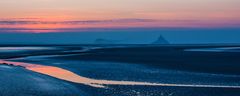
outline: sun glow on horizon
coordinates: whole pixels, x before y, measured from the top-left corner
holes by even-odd
[[[21,29],[40,30],[44,30],[44,32],[48,32],[45,30],[66,29],[89,28],[143,28],[170,27],[183,27],[190,28],[195,27],[199,28],[220,27],[240,27],[240,6],[239,8],[240,0],[180,0],[182,1],[176,0],[118,0],[91,0],[87,1],[83,0],[20,0],[2,0],[0,3],[0,29]]]

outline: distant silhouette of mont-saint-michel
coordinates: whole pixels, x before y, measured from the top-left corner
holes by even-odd
[[[161,34],[157,39],[157,40],[152,43],[153,44],[170,44]]]

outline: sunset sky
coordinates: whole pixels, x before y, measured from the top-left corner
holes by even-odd
[[[145,27],[149,28],[164,27],[198,27],[202,28],[231,27],[239,27],[240,23],[240,0],[0,0],[0,28],[6,30],[29,30],[36,31],[49,32],[58,29],[65,29],[88,28],[132,28]]]

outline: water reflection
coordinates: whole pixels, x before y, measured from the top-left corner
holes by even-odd
[[[32,50],[39,50],[48,49],[52,49],[54,48],[46,47],[0,47],[0,52],[14,52],[25,51],[29,50],[27,51]]]
[[[39,73],[54,77],[60,79],[72,82],[77,83],[88,85],[94,87],[103,88],[107,87],[104,85],[136,85],[153,86],[167,86],[184,87],[206,87],[229,88],[240,88],[240,86],[231,86],[213,85],[199,85],[175,84],[171,84],[153,83],[143,82],[125,81],[118,81],[104,80],[100,80],[92,79],[80,76],[70,71],[60,68],[51,66],[47,66],[34,64],[27,63],[17,62],[8,61],[0,60],[0,64],[2,64],[14,66],[18,66],[23,67],[29,70]]]
[[[240,52],[240,47],[219,47],[217,48],[202,48],[190,49],[186,49],[183,51],[190,51],[203,52]]]
[[[100,80],[97,80],[84,77],[78,75],[74,73],[64,69],[56,67],[50,66],[48,66],[33,64],[19,62],[15,62],[0,60],[1,65],[2,64],[5,64],[14,66],[18,66],[23,67],[29,70],[43,74],[47,75],[60,79],[77,83],[79,83],[92,86],[95,87],[106,87],[102,85],[106,85],[104,84],[109,85],[107,84],[112,85],[150,85],[154,86],[155,85],[159,85],[154,83],[137,82],[119,81]]]

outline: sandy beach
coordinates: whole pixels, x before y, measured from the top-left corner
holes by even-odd
[[[14,55],[14,48],[11,48],[12,51],[5,51],[7,47],[2,47],[1,57],[5,56],[9,58],[2,58],[0,67],[1,73],[0,82],[2,86],[0,87],[1,95],[14,96],[18,93],[18,96],[100,96],[193,96],[238,96],[240,93],[240,85],[238,71],[237,59],[238,53],[229,51],[237,51],[237,45],[233,48],[230,46],[213,46],[209,47],[203,46],[192,46],[188,47],[184,46],[150,46],[140,47],[136,45],[130,47],[125,45],[117,46],[85,46],[63,46],[41,47],[31,47],[20,49],[19,54]],[[191,50],[196,48],[212,50],[212,48],[221,48],[219,50],[224,50],[213,56],[211,51],[205,52],[205,50]],[[230,69],[224,68],[227,64],[237,64]],[[220,69],[214,70],[213,65],[208,65],[211,64],[219,64]],[[203,64],[191,69],[191,64]],[[226,58],[224,59],[218,59],[211,61],[209,61],[214,58]],[[184,63],[180,66],[176,65],[182,62],[187,62],[189,63]],[[179,62],[176,64],[170,61]],[[226,51],[226,47],[231,49]],[[197,67],[201,69],[196,71]],[[208,70],[201,70],[203,68]],[[191,49],[190,51],[185,49]],[[199,58],[194,57],[195,55]]]

